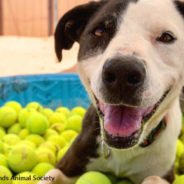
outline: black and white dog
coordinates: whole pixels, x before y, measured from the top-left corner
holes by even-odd
[[[55,36],[55,48],[58,59],[62,60],[62,49],[70,49],[75,41],[79,42],[80,46],[78,57],[78,71],[81,79],[92,101],[92,105],[90,106],[84,119],[82,131],[66,154],[57,165],[55,169],[46,174],[56,177],[54,181],[47,183],[58,184],[63,184],[74,183],[77,177],[84,172],[90,170],[95,170],[114,174],[118,177],[128,177],[137,184],[163,184],[174,181],[173,168],[176,149],[176,140],[179,134],[181,127],[181,113],[179,105],[179,97],[184,81],[184,2],[177,0],[102,0],[79,6],[67,12],[59,22],[56,29]]]

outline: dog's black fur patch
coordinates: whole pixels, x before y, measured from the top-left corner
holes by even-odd
[[[75,41],[79,41],[81,35],[89,20],[93,15],[100,7],[106,3],[105,1],[100,1],[102,2],[91,2],[84,5],[81,5],[74,8],[68,12],[62,17],[57,25],[55,32],[54,39],[55,37],[55,50],[57,57],[59,61],[62,59],[62,49],[70,49]]]
[[[178,1],[177,0],[175,1],[174,2],[176,6],[176,7],[183,17],[184,17],[184,2]]]
[[[85,172],[86,165],[88,164],[90,158],[96,158],[100,155],[97,154],[98,143],[97,142],[97,138],[100,134],[100,129],[99,118],[93,105],[91,105],[88,110],[84,118],[83,123],[82,131],[81,132],[67,152],[57,165],[56,168],[60,169],[65,175],[69,177],[73,177],[81,174]]]

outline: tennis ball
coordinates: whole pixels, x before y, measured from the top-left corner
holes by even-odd
[[[184,175],[181,175],[177,177],[176,178],[173,183],[174,184],[183,184],[184,182]]]
[[[10,170],[4,166],[1,166],[0,164],[0,178],[4,178],[4,179],[1,180],[1,179],[0,180],[0,184],[11,184],[12,183],[11,178],[12,178],[12,174]]]
[[[4,144],[4,152],[3,152],[6,157],[8,156],[10,151],[11,151],[13,147],[7,144]]]
[[[69,149],[69,145],[64,146],[58,153],[57,156],[57,162],[61,161],[60,160],[65,154],[68,150]]]
[[[88,183],[93,184],[111,184],[111,183],[108,177],[101,173],[100,172],[90,171],[91,172],[87,172],[80,177],[79,178],[76,183],[77,184],[90,184]]]
[[[32,134],[28,136],[28,138],[27,136],[25,140],[29,141],[35,144],[36,148],[37,147],[45,141],[40,135]]]
[[[176,157],[179,158],[180,158],[183,153],[184,155],[184,146],[181,140],[178,139],[177,142],[177,146]]]
[[[22,108],[21,104],[15,101],[10,101],[8,102],[4,105],[12,108],[17,112],[18,115],[19,113],[20,112]]]
[[[53,135],[55,136],[51,136],[48,138],[48,142],[49,141],[53,142],[59,145],[60,147],[61,148],[65,146],[66,142],[64,138],[58,135]]]
[[[28,147],[24,146],[18,145],[16,147],[15,145],[9,153],[8,158],[8,164],[11,170],[15,172],[15,173],[19,173],[25,171],[29,171],[33,169],[37,163],[38,162],[38,158],[37,155],[33,149],[27,146]]]
[[[20,145],[18,146],[22,145],[20,146],[31,147],[33,149],[37,148],[36,147],[35,144],[27,140],[23,140],[21,141],[16,145]]]
[[[56,109],[56,113],[57,112],[63,113],[66,117],[69,115],[70,111],[68,108],[64,107],[60,107]]]
[[[66,124],[58,123],[54,123],[56,124],[53,124],[50,128],[54,130],[59,133],[63,132],[65,130]]]
[[[38,158],[38,162],[40,163],[44,162],[49,163],[53,165],[57,164],[56,163],[56,158],[54,153],[50,150],[46,148],[40,148],[36,151]]]
[[[50,129],[47,129],[44,135],[44,139],[48,139],[49,137],[54,135],[58,135],[58,134],[55,130],[48,128]]]
[[[61,123],[66,124],[66,118],[64,114],[62,113],[54,112],[49,118],[50,125],[52,125],[56,123]]]
[[[19,173],[19,174],[13,177],[12,184],[37,184],[38,182],[37,176],[38,177],[35,173],[29,172],[26,171],[26,172]]]
[[[27,123],[27,119],[32,115],[37,112],[36,111],[36,110],[32,108],[25,108],[21,110],[19,114],[18,120],[22,128],[26,128]]]
[[[4,153],[4,144],[1,140],[0,138],[0,153]]]
[[[81,116],[83,118],[86,112],[86,110],[82,107],[76,107],[74,108],[73,108],[71,112],[74,112]]]
[[[18,144],[16,143],[20,142],[20,139],[17,135],[13,134],[8,134],[4,136],[2,140],[3,140],[3,142],[7,144],[12,146],[13,145]]]
[[[7,157],[0,153],[0,165],[7,167],[8,167]]]
[[[22,129],[19,134],[19,136],[21,139],[25,139],[29,134],[29,131],[26,129]]]
[[[74,115],[74,116],[68,118],[67,120],[66,129],[71,129],[76,131],[79,132],[81,131],[82,123],[82,117],[78,115]]]
[[[70,142],[74,137],[75,139],[78,134],[76,131],[72,130],[66,130],[61,134],[61,138],[62,137],[68,142]]]
[[[2,139],[6,134],[6,133],[4,129],[5,128],[0,127],[0,139]]]
[[[27,104],[26,107],[27,108],[32,108],[39,112],[43,110],[43,109],[42,105],[37,102],[31,102]]]
[[[3,107],[1,107],[0,110],[0,126],[5,127],[3,128],[7,128],[9,127],[15,123],[17,119],[17,114],[16,112],[13,108],[5,106]]]
[[[38,147],[41,148],[45,148],[50,150],[53,151],[54,155],[55,154],[59,151],[60,147],[59,145],[55,143],[50,141],[47,141],[43,143]]]
[[[67,119],[73,116],[78,115],[80,115],[75,112],[71,112],[71,110],[67,117]]]
[[[13,125],[8,129],[8,133],[11,134],[19,134],[21,130],[21,127],[19,123],[17,123]]]
[[[119,184],[133,184],[130,180],[126,179],[122,180],[116,183]]]
[[[55,112],[53,110],[49,108],[44,108],[46,109],[42,109],[41,112],[42,114],[48,118]]]
[[[45,162],[41,163],[40,163],[33,168],[32,173],[35,173],[37,176],[42,177],[50,170],[54,168],[54,166],[49,163],[43,163]]]
[[[49,123],[46,117],[40,113],[36,113],[32,115],[28,118],[27,123],[27,128],[30,133],[35,134],[43,135],[49,127]]]

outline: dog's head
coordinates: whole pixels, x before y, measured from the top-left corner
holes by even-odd
[[[104,0],[97,2],[91,2],[87,4],[79,6],[66,13],[58,23],[55,34],[55,48],[58,59],[62,60],[62,49],[70,49],[75,41],[79,42],[80,46],[78,57],[78,69],[81,79],[85,86],[93,103],[102,119],[101,128],[106,141],[110,146],[118,148],[126,148],[134,146],[140,143],[155,127],[167,112],[167,109],[178,96],[184,81],[184,22],[183,18],[184,14],[184,2],[171,0]]]

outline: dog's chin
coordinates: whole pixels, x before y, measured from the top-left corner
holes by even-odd
[[[101,101],[96,98],[96,103],[98,110],[98,112],[104,124],[104,132],[105,136],[104,138],[106,143],[111,147],[119,149],[124,149],[129,148],[135,146],[138,142],[140,137],[143,130],[144,125],[148,122],[155,113],[158,108],[162,102],[163,102],[170,90],[167,90],[162,96],[159,101],[155,104],[149,107],[135,107],[124,105],[114,105],[102,103]]]

